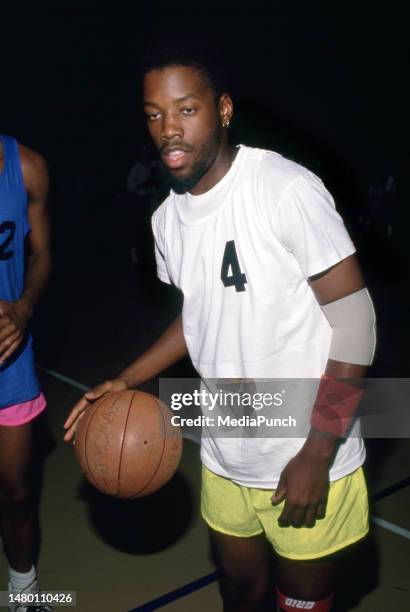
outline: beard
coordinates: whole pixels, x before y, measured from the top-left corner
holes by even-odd
[[[221,144],[223,131],[221,126],[217,124],[209,140],[200,147],[197,155],[189,174],[181,177],[174,176],[161,160],[163,175],[171,188],[178,194],[183,194],[193,189],[206,173],[215,161]]]

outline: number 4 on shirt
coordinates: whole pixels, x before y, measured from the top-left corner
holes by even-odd
[[[247,281],[245,273],[242,273],[240,267],[235,246],[235,242],[232,240],[226,242],[221,271],[221,279],[225,287],[235,286],[236,292],[242,292],[246,290],[245,285]],[[232,274],[229,274],[230,270]]]

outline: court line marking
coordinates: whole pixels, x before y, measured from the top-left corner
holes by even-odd
[[[91,388],[61,374],[55,371],[45,367],[37,364],[38,369],[45,372],[49,374],[55,378],[72,386],[78,389],[83,391],[87,391],[91,389]]]
[[[213,572],[165,594],[144,604],[130,610],[129,612],[150,612],[162,607],[194,592],[214,582],[218,579],[218,572]]]
[[[383,490],[377,493],[372,496],[372,501],[373,503],[377,502],[406,487],[410,485],[410,476],[397,482]]]
[[[130,612],[150,612],[164,606],[204,587],[217,580],[218,576],[218,572],[212,572],[175,590],[161,596],[129,611]],[[375,524],[410,540],[410,531],[378,517],[372,516],[371,521]],[[373,502],[378,501],[402,489],[410,484],[410,476],[398,482],[375,494],[372,498]],[[85,392],[91,388],[61,374],[43,366],[39,365],[37,367],[57,379]],[[185,437],[198,443],[198,439],[194,436],[188,433]]]
[[[375,524],[381,527],[408,539],[410,539],[410,531],[405,529],[390,522],[380,518],[373,515],[371,517],[371,521]]]

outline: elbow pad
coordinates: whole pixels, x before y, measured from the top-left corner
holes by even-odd
[[[376,344],[376,334],[375,330],[376,318],[372,301],[366,288],[321,307],[332,329],[332,337],[329,358],[338,361],[360,365],[372,365]]]

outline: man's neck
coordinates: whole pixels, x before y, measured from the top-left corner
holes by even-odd
[[[220,150],[211,167],[196,185],[189,191],[194,195],[201,195],[208,191],[218,183],[225,175],[229,171],[238,151],[238,149],[226,143]]]

